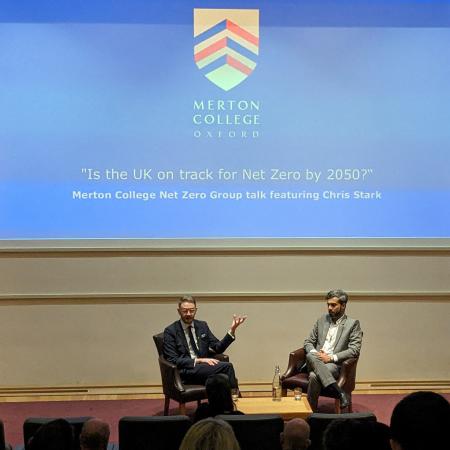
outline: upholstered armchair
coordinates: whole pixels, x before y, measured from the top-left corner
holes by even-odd
[[[282,417],[274,414],[259,414],[231,415],[230,414],[215,416],[230,424],[233,429],[241,450],[281,450],[280,438],[280,434],[283,430],[284,424]]]
[[[308,387],[308,373],[304,367],[306,360],[306,353],[303,347],[291,352],[289,356],[288,367],[281,377],[282,383],[282,395],[286,397],[288,389],[293,389],[299,386],[306,394]],[[352,399],[351,395],[355,387],[356,373],[358,358],[349,358],[341,364],[341,369],[340,374],[336,382],[348,396],[349,400],[348,412],[352,412]],[[335,412],[339,414],[341,412],[340,401],[333,392],[330,392],[326,389],[322,389],[321,396],[335,398]]]
[[[311,414],[307,419],[307,421],[310,427],[310,436],[311,444],[308,450],[322,450],[323,448],[322,442],[324,433],[328,425],[336,419],[351,419],[361,421],[376,422],[377,420],[375,415],[370,412],[364,412],[362,413],[346,413],[338,414],[316,413]]]
[[[119,422],[119,450],[178,450],[183,439],[191,424],[191,420],[186,416],[171,416],[167,417],[155,416],[141,416],[139,417],[122,417]]]
[[[152,336],[158,351],[159,358],[158,358],[161,375],[163,391],[165,397],[164,408],[164,415],[168,415],[170,399],[176,400],[179,404],[179,415],[186,415],[186,403],[196,401],[199,405],[202,400],[207,398],[206,390],[204,385],[192,385],[184,384],[181,378],[178,368],[173,364],[166,360],[163,353],[164,334],[162,333]],[[210,356],[223,361],[229,361],[228,355],[223,354],[215,354]]]

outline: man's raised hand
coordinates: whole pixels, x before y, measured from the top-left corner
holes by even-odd
[[[239,315],[233,314],[233,319],[232,324],[230,330],[231,334],[233,334],[234,336],[235,331],[239,325],[240,326],[247,318],[247,316],[245,315]]]

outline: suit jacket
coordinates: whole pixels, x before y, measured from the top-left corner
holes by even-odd
[[[170,362],[174,364],[180,369],[190,369],[194,367],[194,360],[191,358],[187,341],[179,319],[164,329],[164,343],[163,352],[166,359]],[[197,339],[197,343],[199,351],[199,357],[203,358],[208,357],[213,353],[221,353],[235,340],[228,332],[222,340],[217,339],[210,330],[206,322],[197,320],[193,320],[193,325]]]
[[[363,332],[361,330],[359,321],[348,317],[344,315],[342,320],[338,327],[335,343],[334,352],[339,364],[347,359],[359,356],[361,348]],[[304,342],[304,348],[307,354],[314,349],[318,351],[323,347],[332,320],[329,314],[326,314],[318,319],[313,328],[309,336]]]

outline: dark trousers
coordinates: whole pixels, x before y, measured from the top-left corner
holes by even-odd
[[[237,388],[238,386],[234,370],[232,363],[219,361],[219,363],[213,366],[206,364],[197,364],[194,368],[190,369],[186,369],[182,375],[183,381],[188,384],[205,384],[206,380],[209,376],[221,373],[226,374],[228,377],[230,382],[231,388]]]

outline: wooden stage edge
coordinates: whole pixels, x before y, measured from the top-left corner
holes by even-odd
[[[31,387],[11,388],[0,387],[0,403],[15,402],[71,401],[98,400],[119,400],[164,399],[160,386],[124,386],[84,387],[66,386],[64,387]],[[357,386],[354,392],[355,395],[360,394],[384,395],[389,394],[406,394],[420,390],[428,390],[440,393],[450,393],[450,382],[411,382],[407,384],[397,384],[386,382],[378,382],[375,384],[363,383]],[[265,384],[258,386],[241,386],[241,391],[243,398],[271,397],[270,385]],[[288,398],[293,396],[292,392],[288,390]]]

